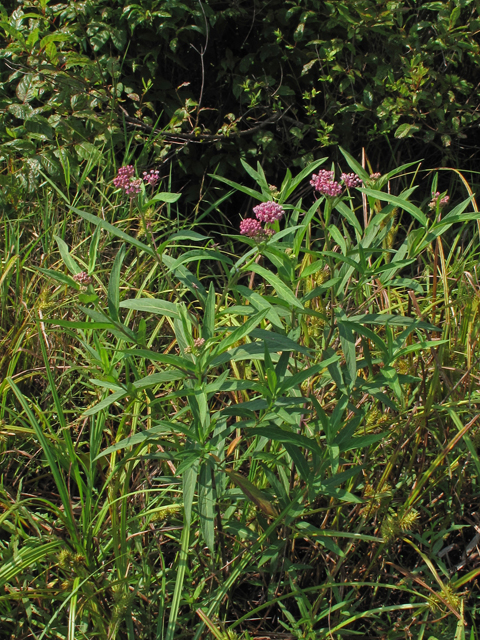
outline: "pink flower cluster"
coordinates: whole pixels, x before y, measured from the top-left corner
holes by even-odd
[[[158,170],[154,170],[152,169],[149,173],[145,172],[143,172],[143,180],[149,184],[153,187],[159,180],[159,172]]]
[[[342,173],[341,175],[341,179],[347,188],[354,188],[359,186],[363,184],[361,179],[354,173]]]
[[[436,209],[438,204],[440,209],[447,205],[450,199],[448,195],[445,195],[444,197],[440,199],[440,192],[435,192],[437,193],[432,193],[432,200],[428,205],[430,209]]]
[[[140,192],[141,183],[142,183],[141,179],[133,179],[134,173],[134,167],[130,165],[119,167],[117,177],[112,181],[115,187],[123,189],[126,193],[132,197]]]
[[[382,174],[378,172],[377,172],[370,174],[370,179],[374,180],[378,180],[381,176]]]
[[[264,240],[275,233],[273,229],[266,229],[262,227],[261,222],[272,223],[282,218],[285,212],[281,205],[273,201],[268,201],[255,206],[253,209],[257,219],[247,218],[241,221],[240,226],[240,233],[248,237],[253,238],[258,242]]]
[[[73,276],[73,280],[79,284],[86,286],[93,283],[93,278],[85,272],[83,271]]]
[[[254,207],[253,210],[256,216],[257,220],[268,223],[272,223],[282,218],[284,214],[284,210],[282,206],[272,201],[267,201],[269,202],[264,202]]]
[[[264,229],[259,221],[252,218],[246,218],[240,222],[240,234],[248,237],[253,238],[257,241],[261,241],[265,239],[270,235],[271,235],[275,232],[270,229]]]
[[[324,195],[334,197],[339,196],[342,192],[342,186],[334,180],[334,171],[320,170],[318,174],[319,175],[313,174],[310,183],[317,191]]]
[[[119,168],[117,176],[113,181],[114,186],[122,189],[125,193],[131,197],[133,197],[141,191],[142,179],[135,179],[134,177],[135,171],[133,165],[127,165]],[[147,183],[153,186],[159,181],[159,170],[152,170],[148,173],[144,171],[143,176],[143,180]]]

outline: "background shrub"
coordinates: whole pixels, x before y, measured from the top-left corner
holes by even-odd
[[[289,164],[301,166],[322,154],[321,148],[338,143],[357,156],[364,146],[374,170],[391,168],[401,162],[425,158],[430,166],[441,164],[473,168],[476,155],[475,138],[480,115],[478,108],[479,23],[477,4],[471,0],[451,0],[447,2],[350,0],[323,2],[312,0],[269,1],[169,0],[55,2],[27,0],[0,4],[2,29],[5,36],[0,102],[4,117],[0,126],[1,155],[12,173],[29,189],[33,189],[40,170],[64,181],[66,163],[69,176],[78,176],[79,166],[105,146],[143,166],[175,160],[175,178],[183,182],[193,200],[198,197],[205,174],[216,170],[222,174],[243,172],[238,159],[260,159],[271,181]],[[10,177],[3,175],[3,186],[12,188]],[[131,131],[137,132],[131,145],[126,142]]]

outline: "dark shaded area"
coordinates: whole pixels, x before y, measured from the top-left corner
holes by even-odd
[[[27,188],[34,189],[40,169],[59,179],[65,174],[65,158],[75,179],[93,150],[111,146],[119,163],[136,161],[138,168],[163,166],[164,176],[173,171],[173,186],[193,202],[203,194],[207,173],[217,172],[237,180],[246,178],[239,159],[260,163],[274,184],[289,166],[292,170],[323,154],[339,160],[335,145],[340,144],[359,159],[364,149],[373,171],[385,172],[400,164],[422,159],[426,167],[451,166],[467,172],[477,170],[479,108],[479,18],[475,3],[435,2],[349,0],[325,2],[316,0],[264,1],[147,0],[134,4],[122,1],[72,2],[39,5],[27,2],[3,4],[7,48],[2,51],[3,62],[0,107],[6,115],[0,129],[3,159]],[[2,175],[3,186],[8,187],[8,175]]]

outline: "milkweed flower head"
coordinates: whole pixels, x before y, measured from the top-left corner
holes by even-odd
[[[254,239],[258,242],[264,240],[274,233],[274,231],[270,229],[264,229],[259,221],[255,219],[251,218],[246,218],[240,222],[240,234]]]
[[[268,223],[272,223],[282,218],[284,214],[284,210],[282,206],[272,201],[267,201],[269,202],[264,202],[258,205],[253,208],[253,212],[255,213],[257,220]]]
[[[432,199],[428,206],[432,210],[437,208],[437,204],[438,205],[440,209],[447,205],[450,199],[448,195],[446,195],[442,198],[440,198],[440,192],[434,192],[436,193],[432,193]]]
[[[347,188],[354,188],[359,186],[363,184],[361,179],[354,173],[342,173],[341,175],[341,179]]]
[[[143,172],[143,180],[151,186],[153,187],[159,180],[159,171],[157,170],[153,170],[153,169],[149,172]]]
[[[93,283],[93,278],[84,271],[81,272],[73,276],[73,280],[79,284],[86,286]]]
[[[371,180],[378,180],[381,176],[382,174],[380,172],[377,172],[370,174],[370,176],[369,176]]]
[[[320,170],[318,174],[313,174],[310,183],[314,188],[317,191],[324,195],[334,197],[339,196],[342,192],[342,187],[334,178],[334,171]]]
[[[133,178],[135,171],[133,165],[127,165],[119,168],[116,178],[114,178],[113,183],[115,187],[120,188],[128,195],[132,197],[139,193],[141,189],[142,180]]]

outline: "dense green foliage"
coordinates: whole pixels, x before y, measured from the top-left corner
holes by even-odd
[[[70,195],[47,181],[31,201],[25,193],[21,217],[4,217],[2,288],[1,476],[0,607],[1,626],[6,638],[165,640],[211,635],[218,640],[278,636],[310,640],[352,637],[474,640],[479,637],[475,506],[479,496],[478,357],[478,211],[470,192],[454,207],[440,194],[430,202],[414,200],[418,167],[400,167],[389,174],[371,177],[347,154],[342,162],[364,180],[360,190],[337,187],[338,196],[316,196],[308,181],[323,160],[286,179],[273,191],[260,167],[243,166],[257,188],[227,182],[231,188],[284,213],[255,238],[225,234],[220,245],[182,223],[179,196],[143,183],[130,198],[112,184],[100,187],[107,163],[93,159],[88,169],[95,180],[83,180]],[[438,176],[434,175],[429,188],[436,192]],[[199,204],[198,219],[208,212]],[[395,182],[399,196],[388,193]]]
[[[5,116],[0,127],[1,153],[10,166],[10,176],[3,178],[3,186],[13,188],[19,181],[34,189],[40,168],[59,181],[66,163],[72,175],[78,175],[80,163],[106,146],[144,166],[175,160],[175,181],[187,182],[192,200],[198,197],[206,172],[242,172],[239,160],[260,158],[272,182],[285,170],[285,158],[292,158],[291,166],[303,167],[322,147],[339,143],[356,155],[365,146],[375,170],[391,168],[403,161],[426,158],[431,166],[447,164],[468,169],[475,156],[479,113],[478,69],[480,57],[478,8],[473,0],[451,0],[442,2],[375,0],[285,0],[227,2],[223,0],[143,0],[137,3],[109,0],[56,2],[43,0],[3,3],[0,27],[5,35],[0,105]],[[130,148],[126,149],[125,128],[138,130]]]
[[[478,1],[160,0],[21,0],[0,3],[0,223],[0,638],[12,640],[152,640],[349,639],[480,640],[478,576],[480,444],[479,404],[480,216],[475,198],[480,56]]]

